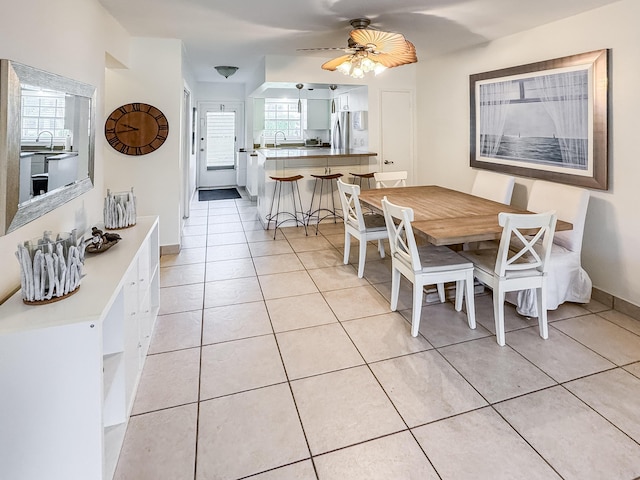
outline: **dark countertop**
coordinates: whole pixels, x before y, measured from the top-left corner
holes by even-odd
[[[65,152],[67,153],[62,153],[53,155],[47,157],[47,160],[64,160],[64,159],[77,156],[79,154],[76,152]]]
[[[266,160],[289,159],[302,158],[306,159],[311,158],[324,158],[332,156],[349,157],[354,157],[377,156],[377,153],[364,150],[352,149],[337,149],[317,147],[302,147],[298,148],[268,148],[255,150],[256,152],[264,156]]]

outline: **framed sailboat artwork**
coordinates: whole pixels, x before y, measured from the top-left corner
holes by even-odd
[[[512,174],[604,190],[608,188],[608,49],[477,74],[470,75],[470,166]]]

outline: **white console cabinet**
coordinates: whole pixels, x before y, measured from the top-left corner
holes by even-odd
[[[88,480],[109,479],[113,477],[155,320],[159,309],[159,242],[157,217],[138,217],[136,226],[118,231],[123,239],[105,253],[87,256],[84,269],[85,276],[77,293],[56,303],[34,306],[24,305],[19,291],[0,306],[0,478],[20,480]]]

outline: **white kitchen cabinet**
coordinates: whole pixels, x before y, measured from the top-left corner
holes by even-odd
[[[103,254],[87,256],[84,269],[86,274],[77,293],[56,303],[34,306],[24,305],[19,291],[0,307],[0,478],[27,480],[66,480],[111,479],[114,473],[159,306],[159,242],[157,217],[138,217],[136,226],[118,232],[123,239]]]
[[[337,108],[337,111],[347,111],[351,110],[349,103],[349,93],[344,93],[339,95],[338,95],[336,104]]]
[[[265,126],[265,98],[255,98],[253,101],[253,128],[254,132],[264,130]]]
[[[309,99],[307,102],[307,130],[330,130],[330,105],[329,100],[317,99]]]

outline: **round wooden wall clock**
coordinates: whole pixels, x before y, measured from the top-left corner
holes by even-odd
[[[167,118],[159,109],[144,103],[130,103],[121,106],[110,114],[105,123],[105,136],[111,147],[123,154],[130,155],[143,155],[157,150],[165,141],[168,135],[169,129]]]

